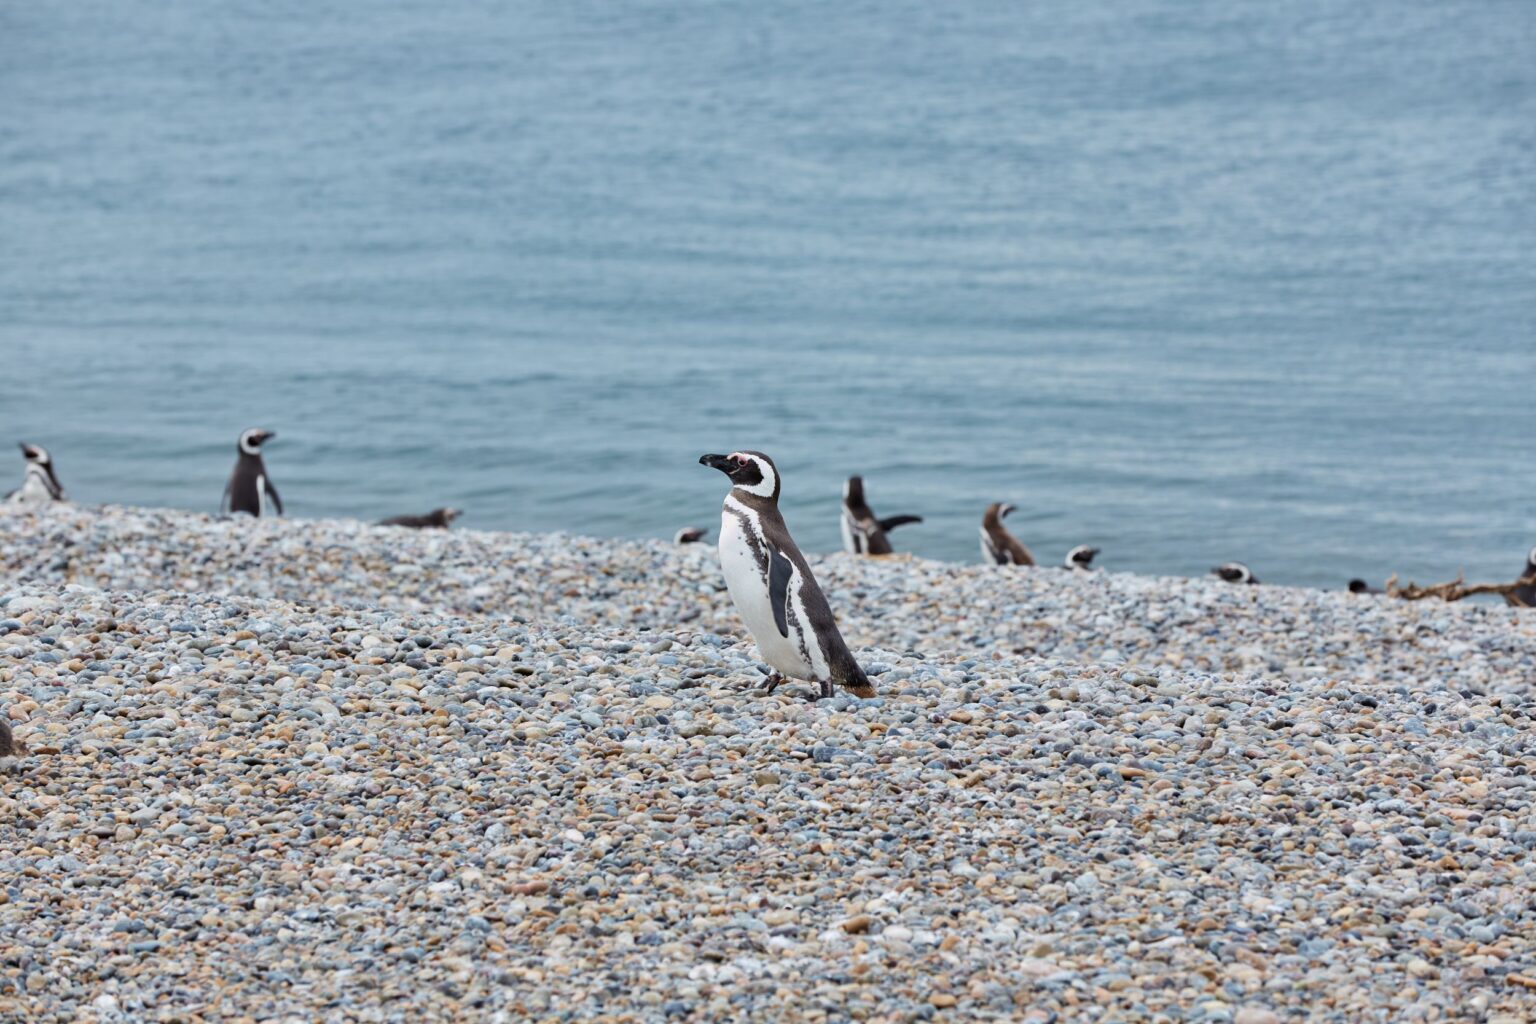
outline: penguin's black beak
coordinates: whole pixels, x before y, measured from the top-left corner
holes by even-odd
[[[1011,512],[1015,511],[1016,507],[1010,504],[1004,504],[999,510],[999,518],[1006,518]]]
[[[715,454],[704,454],[698,460],[700,464],[717,470],[729,475],[733,473],[737,467],[735,462],[725,455]]]

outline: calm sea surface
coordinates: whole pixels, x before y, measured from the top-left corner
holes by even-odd
[[[1337,586],[1350,575],[1511,578],[1536,534],[1536,3],[1514,0],[880,3],[241,3],[90,0],[6,5],[0,12],[0,441],[0,486],[21,480],[20,438],[47,444],[76,499],[215,510],[241,427],[276,429],[267,462],[292,515],[369,517],[460,504],[467,526],[638,536],[715,523],[723,479],[694,463],[700,452],[758,447],[784,469],[786,516],[806,549],[835,549],[840,479],[862,471],[876,512],[928,517],[896,534],[899,548],[973,561],[980,510],[994,499],[1018,504],[1012,526],[1043,558],[1089,540],[1110,568],[1187,575],[1237,557],[1267,581]]]

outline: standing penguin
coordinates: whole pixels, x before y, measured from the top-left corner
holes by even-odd
[[[1518,588],[1505,596],[1506,603],[1511,606],[1536,608],[1536,585],[1526,585]],[[1520,579],[1536,577],[1536,547],[1528,553],[1526,564],[1521,574]]]
[[[1014,510],[1015,506],[1004,503],[992,503],[985,511],[980,530],[981,553],[984,561],[1000,565],[1034,566],[1036,563],[1028,549],[1003,525],[1002,520]]]
[[[279,516],[284,512],[280,497],[269,479],[261,453],[261,444],[276,436],[273,432],[253,428],[242,432],[237,444],[238,458],[221,502],[221,513],[246,513],[259,518],[265,513],[265,499],[269,496]]]
[[[1076,546],[1067,553],[1063,567],[1067,569],[1079,572],[1092,572],[1092,560],[1101,550],[1085,544]]]
[[[882,520],[876,519],[866,502],[864,496],[862,477],[856,475],[848,478],[845,484],[842,507],[841,527],[846,551],[854,554],[877,555],[890,555],[894,551],[885,533],[901,525],[923,522],[921,517],[910,515],[893,516]]]
[[[1211,573],[1226,582],[1244,584],[1256,584],[1260,583],[1245,564],[1237,562],[1228,562],[1212,569]]]
[[[769,688],[787,676],[818,681],[822,697],[831,697],[837,684],[859,697],[875,697],[875,690],[844,642],[825,598],[801,552],[790,535],[779,510],[780,479],[772,459],[757,451],[739,451],[728,455],[706,454],[698,461],[727,475],[733,486],[724,500],[718,549],[727,587],[765,662],[776,671]]]
[[[65,492],[57,480],[49,452],[43,447],[22,442],[20,446],[25,460],[25,477],[21,486],[7,494],[6,502],[27,504],[66,500]]]

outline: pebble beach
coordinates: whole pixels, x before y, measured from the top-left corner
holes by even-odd
[[[844,633],[881,696],[812,701],[809,684],[762,693],[766,673],[726,593],[712,544],[377,527],[353,521],[221,520],[172,510],[0,507],[0,705],[32,752],[0,763],[0,1021],[873,1021],[1470,1021],[1528,1024],[1536,1010],[1536,611],[1186,579],[829,555],[810,558]]]

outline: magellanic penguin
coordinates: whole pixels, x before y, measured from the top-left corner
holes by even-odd
[[[698,461],[729,476],[733,486],[723,503],[718,549],[727,587],[765,662],[781,675],[819,682],[822,697],[831,697],[837,684],[859,697],[875,697],[875,690],[844,642],[825,598],[805,560],[790,535],[779,510],[780,478],[772,459],[758,451],[739,451],[728,455],[706,454]]]
[[[462,514],[461,510],[449,507],[436,509],[424,515],[406,515],[387,518],[380,521],[379,525],[408,527],[418,529],[435,528],[446,529],[450,527],[453,521]]]
[[[66,500],[66,496],[54,472],[52,459],[48,451],[43,447],[22,442],[20,446],[25,460],[25,476],[22,485],[5,496],[7,502],[31,504]]]
[[[885,555],[894,553],[886,533],[901,525],[923,522],[920,516],[902,515],[877,520],[864,499],[862,476],[850,476],[845,483],[842,507],[841,527],[846,551],[854,554]]]
[[[674,543],[681,545],[696,543],[702,540],[707,534],[707,529],[696,527],[686,527],[679,530],[674,537]]]
[[[1524,585],[1505,595],[1506,603],[1511,606],[1536,608],[1536,585]],[[1536,547],[1528,553],[1527,562],[1519,578],[1523,579],[1536,576]]]
[[[992,503],[985,511],[980,530],[980,543],[983,561],[1001,565],[1034,566],[1036,563],[1028,549],[1003,525],[1002,520],[1016,508],[1012,504]]]
[[[1100,553],[1100,549],[1085,544],[1076,546],[1067,553],[1063,564],[1064,568],[1079,572],[1093,572],[1091,563],[1096,555]]]
[[[261,445],[276,435],[272,432],[253,428],[242,432],[237,444],[238,458],[223,497],[221,513],[246,513],[259,518],[265,513],[265,499],[269,496],[279,516],[284,512],[280,497],[269,479],[261,453]]]
[[[1245,564],[1237,562],[1228,562],[1212,569],[1212,574],[1227,582],[1245,584],[1259,584],[1258,580]]]
[[[1351,594],[1380,594],[1384,592],[1377,588],[1372,587],[1368,582],[1362,579],[1356,578],[1348,581],[1347,588]]]

